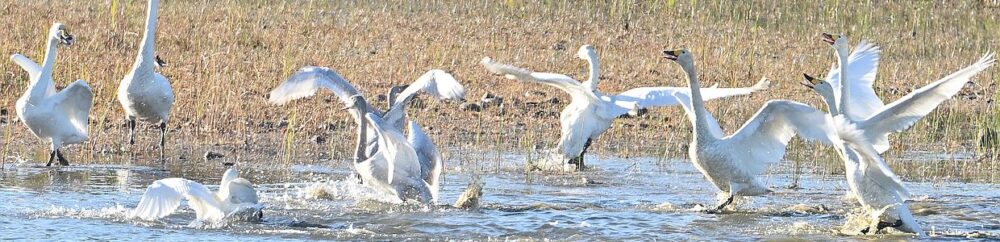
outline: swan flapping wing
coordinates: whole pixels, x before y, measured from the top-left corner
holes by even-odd
[[[620,108],[612,109],[609,117],[616,117],[624,114],[632,109],[658,107],[663,106],[673,106],[681,104],[683,99],[689,98],[690,88],[686,87],[642,87],[632,89],[610,97],[614,104]],[[747,95],[754,92],[767,89],[770,85],[770,80],[763,78],[753,86],[744,88],[708,88],[700,89],[703,96],[704,101],[732,96]],[[679,98],[678,92],[683,94],[684,98]]]
[[[562,74],[533,72],[522,68],[510,65],[498,63],[494,61],[490,57],[485,57],[480,63],[490,72],[503,75],[509,79],[513,79],[522,81],[539,83],[555,87],[571,95],[574,100],[585,100],[596,103],[601,100],[588,88],[584,86],[578,81],[568,76]]]
[[[831,68],[826,80],[833,86],[835,98],[839,103],[845,100],[841,96],[842,85],[847,85],[850,91],[850,95],[848,103],[850,105],[845,113],[853,120],[862,120],[869,117],[882,108],[884,105],[882,101],[877,95],[872,87],[876,77],[880,58],[880,50],[878,46],[865,41],[861,41],[848,58],[847,65],[848,75],[845,77],[848,83],[844,84],[840,83],[840,69],[835,63]]]
[[[862,179],[869,179],[883,191],[887,191],[893,193],[897,197],[903,200],[909,199],[911,194],[905,187],[900,179],[883,160],[871,142],[864,136],[864,132],[858,129],[850,122],[842,122],[842,120],[835,120],[839,123],[837,127],[847,131],[842,131],[838,132],[839,137],[851,150],[856,151],[859,169],[862,173]]]
[[[691,102],[691,98],[689,92],[677,92],[673,94],[676,96],[685,112],[686,116],[692,123],[692,125],[695,125],[695,114],[693,110],[693,106]],[[723,138],[725,135],[718,122],[711,114],[704,110],[701,111],[706,112],[704,116],[710,132],[716,138]]]
[[[258,204],[258,196],[255,189],[254,190],[253,184],[246,179],[242,178],[238,178],[228,183],[228,194],[221,194],[224,203],[227,202],[231,204]]]
[[[916,90],[886,106],[874,115],[860,122],[858,127],[864,130],[868,138],[875,141],[886,140],[889,133],[907,129],[920,119],[928,114],[941,103],[958,93],[966,83],[970,81],[971,77],[991,66],[995,63],[994,53],[987,53],[977,62],[963,69],[953,73],[941,79]],[[880,153],[888,149],[888,143],[882,144],[875,142],[876,148]]]
[[[225,213],[222,209],[222,205],[208,188],[201,184],[181,178],[168,178],[153,182],[147,189],[143,195],[138,205],[132,212],[131,216],[147,220],[155,220],[170,215],[180,206],[181,200],[187,198],[189,207],[196,211],[197,220],[219,220],[225,217]]]
[[[399,130],[383,123],[383,120],[374,114],[370,113],[364,115],[378,136],[377,141],[379,147],[379,151],[384,157],[386,161],[387,175],[387,183],[392,184],[395,175],[401,172],[405,175],[420,175],[420,166],[416,152]]]
[[[89,112],[92,106],[93,96],[92,90],[84,80],[77,80],[62,90],[52,97],[55,102],[60,109],[67,114],[69,119],[78,131],[84,134],[87,134],[87,127],[89,123]]]
[[[436,203],[439,189],[439,179],[443,169],[443,163],[441,153],[437,150],[435,145],[430,138],[423,132],[421,127],[415,121],[409,121],[409,130],[408,141],[414,149],[419,159],[422,179],[427,182],[429,188],[433,199]]]
[[[322,87],[331,90],[343,103],[348,104],[351,102],[351,97],[360,93],[355,87],[333,70],[325,67],[308,66],[300,69],[283,83],[270,92],[269,102],[280,105],[296,99],[312,96]]]
[[[23,55],[19,54],[13,54],[10,59],[19,66],[25,71],[27,72],[32,80],[37,80],[41,72],[42,68],[35,62],[29,58]]]
[[[425,73],[412,83],[397,96],[393,104],[402,102],[421,91],[436,98],[441,99],[461,100],[465,98],[465,89],[451,74],[439,69],[434,69]]]
[[[828,114],[805,104],[787,100],[772,100],[767,103],[735,133],[723,139],[726,148],[731,150],[733,157],[740,157],[747,162],[747,167],[749,174],[761,174],[770,163],[779,161],[784,155],[787,143],[796,134],[808,140],[816,140],[825,144],[831,144],[838,139],[833,121]]]
[[[421,92],[428,94],[439,99],[462,100],[465,98],[465,88],[450,74],[442,70],[435,69],[427,72],[420,77],[397,95],[391,107],[388,109],[383,117],[388,123],[401,130],[405,113],[405,108],[415,95]]]

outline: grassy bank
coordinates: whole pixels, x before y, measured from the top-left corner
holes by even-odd
[[[447,152],[452,164],[492,167],[510,162],[480,151],[523,152],[553,145],[558,135],[558,114],[569,98],[554,88],[518,83],[488,74],[477,63],[484,55],[539,71],[565,73],[583,80],[586,74],[586,63],[573,57],[578,45],[594,44],[603,64],[601,91],[613,93],[641,86],[685,86],[681,69],[657,55],[662,48],[688,47],[696,54],[702,80],[725,87],[746,86],[765,76],[776,82],[771,90],[749,96],[708,103],[725,130],[732,132],[769,99],[793,99],[821,107],[819,97],[798,84],[802,72],[823,76],[834,60],[829,47],[817,39],[820,32],[839,32],[876,42],[884,49],[876,91],[888,102],[975,61],[988,50],[1000,48],[1000,7],[993,1],[966,1],[954,3],[858,1],[796,2],[747,1],[718,4],[711,1],[423,1],[406,3],[358,1],[197,1],[163,0],[160,7],[157,53],[170,64],[160,71],[171,80],[177,98],[170,125],[168,154],[174,160],[197,160],[205,150],[223,151],[233,159],[262,166],[347,159],[354,124],[329,93],[284,107],[266,104],[266,92],[303,65],[330,66],[373,98],[391,86],[408,83],[430,68],[447,69],[466,85],[471,101],[489,92],[505,99],[504,108],[490,107],[481,112],[459,111],[458,104],[427,100],[409,112]],[[8,31],[0,37],[0,54],[22,53],[40,62],[46,30],[52,22],[64,22],[77,38],[75,46],[60,50],[54,75],[60,87],[76,79],[86,79],[94,89],[95,98],[91,116],[91,141],[68,150],[71,160],[119,164],[135,155],[134,163],[147,163],[155,156],[156,130],[144,125],[135,147],[124,145],[123,111],[115,98],[116,87],[133,62],[145,18],[145,1],[104,0],[100,1],[7,1],[0,3],[0,27]],[[949,179],[1000,182],[1000,161],[979,145],[978,134],[1000,129],[995,101],[999,96],[1000,68],[995,67],[978,76],[953,100],[947,102],[904,134],[892,136],[894,147],[885,157],[901,176],[910,179]],[[618,120],[610,131],[594,142],[593,150],[597,155],[685,157],[690,127],[679,108],[662,108],[639,118]],[[15,120],[14,103],[28,85],[28,76],[10,61],[0,61],[0,108],[8,110],[7,122],[0,125],[0,153],[7,162],[22,159],[45,160],[47,149]],[[798,161],[806,172],[838,173],[843,169],[827,149],[799,143],[791,145],[787,159]],[[934,156],[917,163],[909,151],[957,154],[975,153],[977,157],[958,159]],[[328,137],[327,142],[312,142],[315,136]],[[535,89],[544,95],[525,95]]]

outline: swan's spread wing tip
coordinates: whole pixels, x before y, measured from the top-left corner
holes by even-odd
[[[273,104],[280,105],[284,104],[290,101],[315,95],[319,88],[324,87],[332,91],[345,104],[350,103],[350,97],[359,94],[358,90],[331,68],[312,66],[307,66],[301,68],[284,82],[269,93],[269,102]]]
[[[765,90],[770,88],[772,83],[771,82],[768,78],[764,77],[762,77],[755,85],[750,88],[754,91],[758,91]]]

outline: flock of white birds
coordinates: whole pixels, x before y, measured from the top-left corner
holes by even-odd
[[[563,74],[535,72],[484,58],[481,63],[488,71],[511,79],[553,86],[569,94],[571,101],[560,114],[561,136],[552,159],[559,169],[584,170],[583,157],[592,141],[608,129],[615,118],[644,108],[679,105],[685,110],[694,130],[689,152],[691,163],[728,198],[707,212],[718,212],[728,208],[735,196],[760,196],[772,192],[759,178],[769,165],[782,159],[789,140],[795,136],[832,146],[844,162],[851,194],[871,216],[871,224],[860,233],[873,233],[888,227],[922,236],[926,236],[906,206],[910,195],[902,182],[884,162],[880,154],[890,148],[888,134],[905,130],[958,92],[973,76],[994,64],[994,53],[988,53],[975,63],[927,85],[889,104],[884,104],[872,88],[877,73],[880,51],[875,45],[863,41],[851,52],[845,36],[823,34],[823,40],[832,46],[838,61],[823,80],[806,75],[803,84],[822,96],[828,112],[792,100],[773,100],[768,102],[738,130],[727,136],[703,103],[708,100],[749,94],[770,88],[767,78],[747,88],[700,88],[694,56],[686,49],[663,51],[664,58],[677,62],[686,73],[689,87],[641,87],[615,95],[606,95],[597,90],[600,73],[596,50],[590,45],[581,46],[576,56],[589,62],[590,77],[583,83]],[[269,102],[279,105],[314,95],[319,89],[330,89],[338,98],[357,123],[357,137],[353,168],[364,184],[395,196],[401,201],[412,200],[426,204],[436,204],[443,166],[441,154],[416,121],[407,119],[405,109],[417,94],[423,93],[444,100],[465,100],[465,89],[455,77],[442,70],[431,70],[409,85],[389,89],[387,110],[383,111],[371,105],[351,83],[330,68],[309,66],[303,68],[270,92]],[[62,165],[69,164],[60,151],[63,146],[85,142],[88,138],[88,117],[94,95],[85,81],[79,79],[57,93],[52,76],[57,47],[72,44],[74,39],[63,24],[55,23],[49,31],[45,56],[41,66],[23,55],[15,54],[10,58],[30,76],[30,86],[18,100],[16,109],[20,119],[37,138],[51,143],[48,167],[56,160]],[[181,178],[170,178],[154,181],[130,216],[151,221],[172,214],[184,198],[197,215],[197,221],[218,221],[229,217],[262,218],[256,191],[248,180],[241,178],[234,167],[224,173],[218,192],[212,192],[204,185]],[[154,46],[158,0],[149,0],[145,31],[134,66],[121,82],[117,95],[126,115],[125,119],[130,131],[128,142],[132,145],[137,119],[158,124],[161,132],[160,155],[162,159],[167,124],[174,97],[169,81],[154,68],[164,64],[156,55]]]

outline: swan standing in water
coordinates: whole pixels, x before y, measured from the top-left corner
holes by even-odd
[[[543,84],[553,86],[571,95],[571,101],[560,113],[561,135],[556,151],[560,156],[561,165],[575,166],[578,171],[585,168],[583,158],[592,141],[609,129],[614,119],[624,114],[644,108],[679,105],[679,100],[672,94],[678,92],[686,92],[685,88],[671,87],[644,87],[632,89],[617,95],[605,95],[597,90],[600,74],[596,51],[589,45],[582,45],[577,53],[577,57],[588,61],[590,68],[590,78],[582,83],[568,76],[560,74],[535,72],[509,65],[497,63],[488,57],[483,59],[481,63],[491,72],[503,75],[510,79]],[[763,79],[754,86],[747,88],[713,88],[705,90],[705,98],[708,100],[730,96],[745,95],[768,88],[770,81]]]
[[[817,140],[824,143],[832,143],[837,137],[830,118],[823,112],[804,104],[787,100],[773,100],[768,102],[736,132],[726,137],[717,122],[705,108],[692,55],[685,49],[663,52],[665,58],[676,61],[686,72],[690,88],[690,97],[684,98],[689,94],[681,92],[674,93],[681,102],[693,126],[693,139],[689,147],[689,156],[695,167],[714,185],[729,197],[712,211],[719,211],[731,204],[735,196],[754,196],[772,193],[758,178],[770,164],[779,161],[784,155],[787,142],[796,134],[806,139]]]
[[[77,80],[57,93],[52,75],[58,45],[71,45],[74,39],[60,22],[51,26],[48,36],[45,56],[41,67],[28,58],[19,54],[13,54],[10,58],[29,74],[31,80],[27,90],[16,102],[16,110],[20,119],[37,138],[51,142],[51,151],[46,166],[50,166],[56,158],[61,165],[70,165],[59,149],[67,145],[82,143],[88,139],[89,112],[92,106],[93,94],[91,89],[84,80]]]
[[[854,99],[836,97],[836,89],[831,83],[805,75],[806,82],[802,83],[819,94],[830,111],[830,116],[836,119],[837,128],[864,137],[855,139],[855,143],[866,143],[872,140],[884,140],[889,133],[901,131],[909,128],[920,119],[928,114],[941,103],[958,93],[965,84],[975,75],[993,65],[995,61],[993,53],[987,53],[977,62],[913,92],[896,101],[873,112],[863,119],[855,121],[845,116],[838,107],[848,107],[841,102],[848,100],[853,103]],[[846,149],[845,166],[848,183],[852,193],[869,213],[881,214],[880,227],[890,225],[904,231],[926,236],[913,218],[906,204],[909,194],[898,178],[878,155],[878,150],[873,146],[873,154],[865,154],[866,145],[860,144],[860,148],[853,145],[848,145],[852,149]],[[852,135],[842,135],[846,141]],[[881,222],[885,220],[893,222]]]
[[[182,178],[168,178],[155,181],[147,188],[136,208],[130,212],[130,216],[146,220],[155,220],[170,215],[180,206],[183,199],[187,199],[187,204],[196,214],[196,221],[219,222],[228,217],[233,217],[243,220],[260,220],[263,216],[262,210],[263,206],[259,203],[256,191],[248,180],[239,177],[239,172],[234,168],[228,168],[223,175],[218,192],[213,192],[200,183]]]
[[[422,203],[436,203],[436,191],[432,191],[431,184],[423,179],[426,169],[421,165],[417,153],[401,132],[387,125],[383,125],[385,121],[364,109],[367,103],[361,95],[355,95],[348,107],[353,113],[359,124],[354,163],[355,170],[361,175],[363,181],[369,185],[390,193],[403,201],[407,199],[415,199]],[[369,129],[375,132],[378,148],[377,152],[370,156],[365,152],[367,132]]]
[[[158,4],[159,0],[148,0],[147,17],[144,35],[133,68],[122,80],[117,91],[117,97],[126,113],[125,121],[129,129],[129,144],[135,144],[134,136],[136,125],[136,119],[152,123],[157,123],[161,132],[159,146],[161,160],[163,156],[165,143],[165,135],[171,107],[173,106],[175,99],[170,82],[162,75],[156,72],[154,68],[162,64],[155,52],[155,36],[157,20]]]
[[[441,70],[431,70],[406,87],[391,89],[389,97],[390,107],[384,114],[366,102],[356,102],[354,96],[360,97],[360,92],[332,69],[321,67],[306,67],[301,69],[284,83],[270,92],[270,103],[283,104],[296,99],[311,96],[322,87],[329,89],[334,92],[342,102],[349,107],[359,127],[365,125],[363,154],[359,154],[361,158],[381,157],[375,154],[381,150],[378,132],[393,133],[402,133],[403,123],[406,118],[405,108],[417,93],[425,93],[440,99],[464,99],[465,90],[453,76]],[[406,144],[417,153],[421,178],[428,184],[432,200],[436,202],[440,175],[443,168],[441,155],[433,143],[416,122],[408,120],[409,136]],[[383,128],[381,131],[374,130],[375,125],[369,125],[364,116],[369,113],[373,114]],[[359,163],[367,159],[356,160],[356,170],[365,182],[365,176],[374,177],[373,173],[363,174],[361,169],[357,169]],[[374,186],[388,185],[388,177],[382,177],[383,181],[371,181]]]

